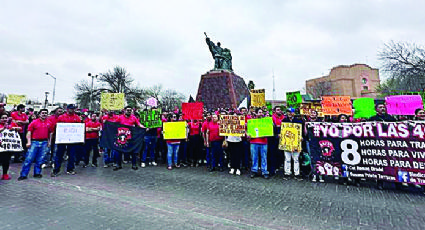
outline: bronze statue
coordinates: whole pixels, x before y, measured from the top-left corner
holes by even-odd
[[[233,71],[232,66],[232,58],[230,49],[224,48],[221,47],[221,43],[219,42],[218,41],[216,46],[210,39],[204,31],[204,33],[206,37],[206,42],[213,57],[215,62],[214,66],[214,70],[224,69],[226,70]]]

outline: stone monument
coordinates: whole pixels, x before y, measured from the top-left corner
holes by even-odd
[[[226,48],[222,48],[220,42],[217,42],[217,45],[212,42],[205,32],[206,42],[213,57],[214,61],[214,68],[201,76],[201,80],[199,84],[196,101],[203,101],[205,106],[207,109],[224,108],[237,108],[244,99],[249,96],[249,91],[245,82],[242,77],[239,76],[234,73],[232,67],[232,60],[231,51]]]

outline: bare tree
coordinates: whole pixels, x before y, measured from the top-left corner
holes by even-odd
[[[332,83],[330,80],[326,79],[326,80],[316,82],[314,85],[306,86],[306,93],[312,95],[313,98],[316,99],[321,98],[321,96],[327,95],[331,95],[335,92],[332,91]]]
[[[170,111],[174,109],[176,107],[180,107],[182,102],[184,102],[185,96],[181,93],[178,92],[173,89],[168,89],[161,93],[161,101],[160,99],[161,108],[166,111]]]

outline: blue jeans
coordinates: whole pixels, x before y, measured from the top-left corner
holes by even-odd
[[[224,167],[223,162],[223,152],[222,145],[223,141],[212,141],[211,144],[211,151],[210,149],[211,157],[211,167],[213,167],[213,168],[218,166],[218,163],[222,168]]]
[[[157,139],[156,136],[146,136],[144,137],[145,147],[142,156],[142,157],[141,161],[145,163],[146,163],[146,160],[148,152],[150,153],[150,162],[155,162],[155,155],[156,143]]]
[[[75,167],[76,152],[78,147],[78,144],[58,144],[57,147],[57,153],[55,157],[55,167],[53,171],[57,173],[60,171],[61,166],[63,159],[64,154],[66,149],[67,149],[68,153],[68,160],[67,167],[67,171],[73,171]]]
[[[31,166],[32,163],[35,159],[34,171],[34,175],[39,174],[41,174],[42,169],[41,168],[41,164],[43,164],[48,148],[47,149],[48,142],[46,141],[32,141],[30,147],[27,152],[25,159],[23,163],[22,168],[20,175],[22,177],[27,177],[29,173]]]
[[[118,167],[122,167],[122,158],[123,152],[119,152],[119,151],[112,150],[115,158],[115,162]],[[131,154],[132,166],[136,166],[137,164],[137,153],[128,153],[124,153],[124,157],[126,155],[130,156],[130,154]]]
[[[168,166],[172,166],[173,161],[175,166],[176,165],[177,165],[178,158],[178,154],[180,143],[173,144],[169,143],[167,143],[168,150],[167,154]],[[174,155],[174,160],[173,158]]]
[[[103,157],[104,164],[109,164],[114,162],[114,154],[113,156],[114,151],[110,149],[106,148],[104,148]]]
[[[257,144],[251,143],[251,147],[252,165],[251,170],[253,173],[257,173],[258,171],[258,162],[259,154],[261,154],[261,170],[263,175],[268,175],[269,173],[267,170],[267,144]]]

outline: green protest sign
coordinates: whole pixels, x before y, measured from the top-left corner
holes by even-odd
[[[286,93],[287,107],[298,108],[302,102],[302,97],[300,91],[295,91],[297,92],[288,92]]]
[[[354,113],[354,117],[355,119],[360,118],[369,118],[376,115],[374,99],[372,98],[357,98],[359,99],[355,99],[353,103]]]
[[[140,118],[140,122],[147,128],[155,128],[162,127],[162,123],[161,116],[162,112],[161,109],[150,109],[152,110],[143,111],[139,112]]]
[[[253,138],[264,137],[272,136],[274,135],[273,130],[273,122],[272,117],[264,117],[266,118],[252,119],[248,120],[247,129],[247,134]]]

